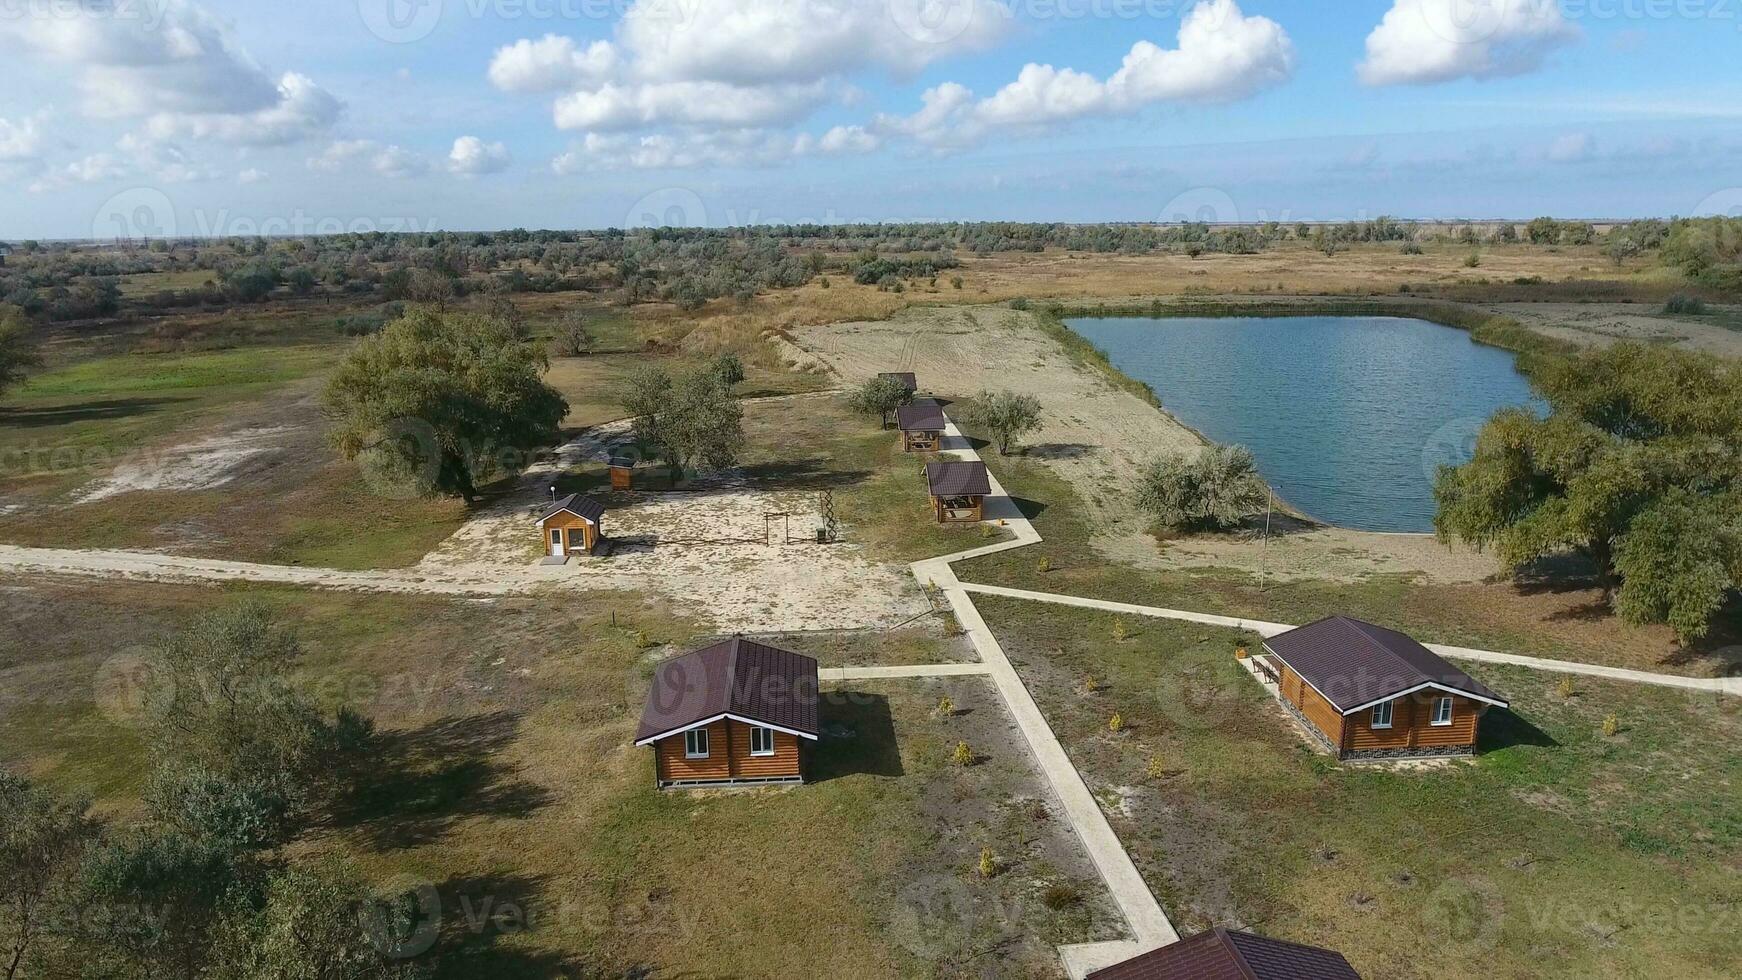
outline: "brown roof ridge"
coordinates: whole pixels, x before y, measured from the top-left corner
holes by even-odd
[[[1215,940],[1228,951],[1235,965],[1247,980],[1262,980],[1232,938],[1232,932],[1224,927],[1218,926],[1213,929]]]
[[[725,698],[724,708],[730,714],[738,707],[738,693],[736,685],[736,676],[738,660],[742,653],[743,637],[742,633],[736,633],[730,641],[726,657]]]

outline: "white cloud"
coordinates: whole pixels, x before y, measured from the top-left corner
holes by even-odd
[[[1580,31],[1565,19],[1559,4],[1542,0],[1397,0],[1366,40],[1366,59],[1357,67],[1361,80],[1370,85],[1431,84],[1465,78],[1488,79],[1519,75],[1538,69],[1552,52],[1579,39]]]
[[[474,136],[463,136],[455,140],[448,159],[448,168],[453,173],[470,176],[498,173],[508,168],[512,161],[510,153],[502,142],[488,143]]]
[[[340,112],[340,103],[304,76],[293,73],[274,75],[257,63],[220,19],[192,0],[156,0],[149,4],[129,5],[150,16],[130,16],[106,3],[58,4],[54,15],[0,18],[0,49],[66,66],[68,79],[82,95],[80,107],[85,116],[101,119],[145,119],[156,138],[178,135],[254,144],[275,144],[300,139],[331,124]]]
[[[595,170],[644,169],[682,169],[705,167],[766,166],[788,159],[792,153],[794,140],[772,131],[754,128],[675,134],[651,134],[645,135],[589,133],[552,162],[552,170],[560,175]]]
[[[199,163],[177,144],[128,134],[118,141],[117,146],[133,164],[134,168],[149,174],[160,182],[177,183],[216,179],[219,173]]]
[[[1595,148],[1595,139],[1590,133],[1566,133],[1553,141],[1546,150],[1547,160],[1558,163],[1569,163],[1582,161],[1591,158]]]
[[[0,116],[0,161],[12,162],[34,160],[40,156],[43,144],[43,136],[40,124],[41,114],[22,117],[16,123]]]
[[[236,179],[239,184],[248,185],[259,183],[269,179],[270,175],[266,172],[256,168],[247,168],[238,172]]]
[[[1162,102],[1218,103],[1246,98],[1291,78],[1297,61],[1292,40],[1281,26],[1269,18],[1245,15],[1235,0],[1208,0],[1192,8],[1180,26],[1178,47],[1166,50],[1148,41],[1138,41],[1123,60],[1122,67],[1105,81],[1073,69],[1037,64],[1026,65],[1014,80],[986,99],[975,101],[972,92],[958,83],[945,83],[922,94],[922,110],[906,118],[883,116],[876,122],[877,131],[904,135],[937,148],[957,148],[979,142],[991,131],[1003,129],[1032,130],[1087,117],[1125,115]]]
[[[378,175],[395,179],[419,175],[427,171],[429,165],[421,157],[396,145],[385,145],[373,140],[362,140],[335,141],[328,145],[321,155],[308,160],[308,166],[314,170],[331,173],[340,173],[366,170]]]
[[[556,100],[553,117],[559,130],[620,131],[659,125],[688,125],[733,128],[755,127],[794,122],[825,101],[829,91],[824,83],[748,87],[719,82],[682,81],[651,84],[607,84],[594,91],[577,91]]]
[[[600,83],[613,77],[620,67],[616,48],[608,41],[596,41],[584,50],[579,50],[572,39],[548,33],[540,40],[523,39],[497,50],[488,69],[488,78],[499,90],[524,93],[561,91]]]
[[[624,15],[619,34],[642,76],[653,79],[726,81],[744,85],[808,82],[875,67],[906,76],[941,59],[994,46],[1012,31],[1010,10],[994,0],[830,0],[826,2],[771,2],[767,0],[710,0],[704,3],[672,3],[667,0],[637,0]]]
[[[27,188],[33,193],[41,193],[58,189],[73,184],[98,183],[122,178],[130,172],[111,153],[99,152],[48,172],[31,183]]]

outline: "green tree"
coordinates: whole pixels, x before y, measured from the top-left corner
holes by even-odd
[[[1000,455],[1006,455],[1018,439],[1040,428],[1042,421],[1042,405],[1034,396],[1007,391],[982,391],[968,403],[966,417],[970,424],[987,432],[991,437]]]
[[[68,901],[67,887],[97,830],[83,801],[62,800],[9,771],[0,769],[0,965],[7,980],[17,977],[45,975],[47,971],[31,967],[45,959],[44,942],[60,939],[49,926]]]
[[[1195,453],[1169,454],[1149,463],[1141,476],[1136,495],[1136,504],[1170,527],[1199,530],[1231,528],[1264,505],[1269,491],[1257,471],[1254,455],[1246,447],[1214,445]]]
[[[145,737],[154,766],[145,795],[146,806],[161,823],[196,837],[216,839],[233,848],[269,848],[289,840],[343,768],[337,765],[366,741],[368,726],[346,711],[330,722],[290,680],[303,652],[295,633],[275,622],[261,605],[244,603],[203,616],[153,650],[151,680],[146,690]]]
[[[40,366],[43,360],[30,336],[24,317],[15,309],[10,307],[0,307],[0,394],[22,381],[29,369]]]
[[[745,380],[746,376],[745,368],[741,358],[734,352],[724,352],[717,356],[708,367],[720,385],[728,390]]]
[[[1545,245],[1557,244],[1560,240],[1562,231],[1561,223],[1552,217],[1543,216],[1533,219],[1526,225],[1526,236],[1532,244]]]
[[[849,406],[855,411],[864,414],[878,416],[884,426],[888,425],[890,416],[901,406],[909,402],[912,398],[905,386],[888,377],[874,376],[861,383],[848,397]]]
[[[489,316],[418,308],[386,326],[380,334],[363,339],[337,369],[325,392],[326,411],[334,424],[333,440],[347,460],[362,457],[374,477],[423,492],[455,493],[469,501],[477,496],[477,484],[516,466],[525,453],[555,442],[568,407],[561,394],[542,381],[548,362],[541,348],[519,337],[511,325]]]
[[[81,874],[79,901],[92,912],[80,918],[79,953],[88,976],[198,977],[208,962],[209,938],[224,902],[236,900],[258,877],[258,868],[223,842],[191,836],[173,829],[148,828],[117,836],[94,849]]]
[[[661,368],[644,368],[630,375],[622,402],[633,417],[637,441],[649,450],[662,456],[670,467],[674,481],[683,479],[695,464],[720,469],[735,465],[744,445],[741,408],[713,369],[706,368],[674,378]]]
[[[558,354],[565,357],[583,357],[592,351],[595,341],[587,316],[579,311],[570,311],[564,317],[557,329],[556,339]]]
[[[1742,520],[1742,366],[1697,353],[1622,343],[1611,348],[1544,362],[1531,380],[1551,408],[1546,419],[1522,408],[1499,411],[1480,432],[1471,463],[1440,469],[1436,484],[1438,534],[1495,550],[1504,567],[1514,571],[1539,558],[1570,549],[1584,553],[1612,592],[1616,612],[1632,623],[1668,622],[1686,643],[1705,635],[1710,617],[1742,579],[1742,549],[1737,548]]]
[[[409,935],[411,925],[400,906],[378,902],[369,894],[352,866],[335,859],[290,867],[271,873],[257,902],[233,891],[215,928],[209,971],[212,980],[375,980],[416,975],[412,966],[390,958],[392,937]],[[388,936],[371,934],[368,925],[387,925]]]

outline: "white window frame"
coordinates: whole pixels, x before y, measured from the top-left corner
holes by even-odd
[[[1431,725],[1437,727],[1452,726],[1454,718],[1454,699],[1449,696],[1441,696],[1435,700]],[[1443,705],[1444,711],[1444,720],[1441,720],[1441,709]]]
[[[752,726],[750,736],[750,755],[754,757],[764,757],[776,755],[775,731],[771,728],[760,726]],[[756,749],[758,741],[762,738],[766,738],[766,749]]]
[[[710,756],[710,744],[709,733],[706,728],[697,728],[685,731],[685,758],[690,759],[704,759]]]
[[[1371,717],[1371,728],[1376,729],[1389,729],[1393,727],[1394,713],[1394,701],[1385,701],[1373,706]],[[1380,721],[1382,713],[1384,721]]]

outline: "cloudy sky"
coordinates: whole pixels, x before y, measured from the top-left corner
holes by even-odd
[[[461,229],[953,219],[1069,220],[1320,220],[1370,217],[1623,216],[1742,211],[1742,0],[691,0],[0,0],[0,239],[424,228]]]

